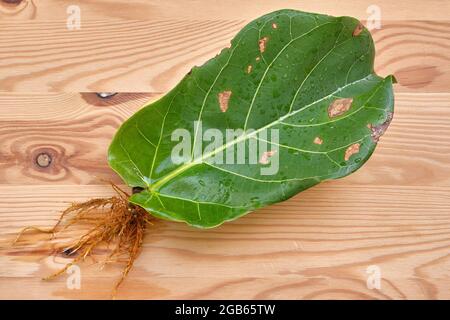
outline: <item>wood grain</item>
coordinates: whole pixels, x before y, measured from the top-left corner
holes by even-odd
[[[239,19],[225,19],[220,17],[214,20],[106,20],[84,21],[81,30],[68,31],[64,21],[31,21],[24,24],[8,21],[0,21],[0,91],[41,92],[57,91],[126,92],[165,92],[171,88],[195,65],[200,65],[217,54],[249,20]],[[447,92],[450,84],[450,21],[382,21],[381,29],[372,31],[377,50],[376,71],[381,75],[395,74],[399,82],[397,92]]]
[[[109,20],[113,19],[136,20],[157,20],[161,19],[178,20],[194,19],[205,20],[213,20],[218,18],[227,19],[243,19],[250,20],[269,12],[286,8],[290,8],[310,12],[320,12],[337,16],[348,15],[362,18],[369,15],[368,10],[369,6],[376,5],[380,7],[383,20],[446,20],[450,11],[450,5],[448,1],[442,0],[429,0],[425,1],[413,0],[401,0],[393,1],[379,0],[375,2],[371,0],[341,1],[337,6],[335,0],[310,1],[282,0],[249,1],[233,0],[220,1],[214,0],[207,1],[201,0],[167,0],[163,1],[155,0],[99,0],[93,1],[83,0],[79,1],[67,0],[8,0],[20,2],[16,5],[8,4],[4,0],[0,0],[0,19],[13,21],[22,20],[65,20],[67,7],[75,4],[80,6],[83,18],[87,20]]]
[[[51,184],[58,183],[99,184],[99,178],[110,178],[111,172],[106,161],[107,148],[116,130],[123,121],[148,101],[156,99],[159,95],[120,93],[106,101],[97,98],[95,94],[30,94],[0,94],[0,104],[5,112],[0,115],[0,184]],[[450,94],[423,94],[397,93],[396,98],[396,109],[394,119],[389,129],[389,135],[384,136],[375,154],[360,174],[346,178],[350,184],[371,185],[421,185],[446,186],[450,185],[450,169],[449,165],[450,145],[450,128],[448,119],[450,118]],[[44,151],[52,154],[53,162],[48,168],[41,168],[36,165],[36,156]],[[102,103],[110,103],[110,106],[92,105]]]
[[[450,116],[450,94],[423,94],[399,93],[396,97],[396,115],[386,135],[382,137],[378,150],[364,168],[348,178],[327,182],[303,193],[286,202],[260,210],[241,219],[212,230],[197,230],[178,223],[158,221],[148,232],[142,253],[120,292],[118,298],[236,298],[292,298],[425,299],[448,298],[450,287],[450,201],[448,196],[450,191],[450,127],[447,120]],[[156,99],[157,95],[120,93],[105,101],[92,94],[0,94],[0,103],[6,110],[0,117],[0,265],[0,285],[9,290],[0,290],[0,298],[108,298],[114,279],[118,277],[121,264],[114,264],[101,271],[91,262],[82,265],[82,290],[66,289],[66,275],[52,282],[42,282],[40,278],[57,269],[67,258],[60,255],[52,256],[51,251],[61,247],[57,241],[46,246],[42,241],[33,246],[9,246],[16,232],[26,225],[49,226],[69,202],[111,195],[113,190],[95,177],[121,182],[107,166],[105,155],[110,139],[120,123],[147,101]],[[381,290],[369,290],[366,285],[366,270],[371,264],[381,268],[383,278]],[[54,159],[48,168],[37,168],[34,157],[42,150],[49,152]],[[24,244],[44,238],[31,236]]]
[[[347,178],[327,182],[306,191],[285,202],[258,211],[212,230],[198,230],[179,223],[157,221],[148,231],[142,252],[117,298],[169,299],[234,298],[285,299],[450,299],[450,26],[448,1],[380,0],[376,3],[381,9],[382,29],[372,31],[377,50],[376,69],[380,75],[394,74],[398,78],[394,119],[373,156],[363,168]],[[81,265],[81,290],[69,290],[66,285],[68,274],[49,282],[39,280],[71,260],[60,253],[65,238],[45,243],[46,236],[31,235],[17,246],[10,245],[16,233],[26,225],[50,226],[69,202],[113,195],[112,189],[102,179],[122,183],[107,165],[106,152],[111,139],[120,124],[145,104],[163,95],[195,65],[200,65],[223,48],[242,26],[261,14],[287,7],[336,15],[352,15],[364,21],[368,18],[367,8],[373,1],[294,1],[205,1],[107,0],[79,1],[82,17],[82,30],[69,31],[66,27],[67,6],[74,3],[70,0],[23,0],[14,5],[0,0],[0,298],[107,299],[123,265],[114,263],[101,270],[91,260]],[[381,290],[367,288],[367,268],[373,265],[381,268]],[[101,99],[94,92],[121,92],[107,99]],[[46,161],[36,161],[44,153]]]
[[[306,298],[447,298],[450,281],[448,270],[450,238],[450,222],[448,196],[449,188],[423,187],[363,187],[340,184],[327,183],[307,191],[287,202],[251,214],[235,222],[226,224],[216,229],[203,231],[190,228],[182,224],[159,221],[148,232],[142,253],[129,277],[120,291],[120,298],[234,298]],[[66,259],[58,255],[48,258],[51,251],[49,246],[33,248],[19,246],[1,249],[2,268],[0,272],[2,287],[16,290],[0,291],[1,298],[33,298],[108,298],[114,277],[118,276],[120,265],[114,264],[101,271],[90,263],[82,265],[82,290],[68,290],[65,285],[66,275],[52,282],[42,282],[39,278],[57,270]],[[56,217],[56,212],[66,205],[63,201],[85,200],[93,196],[107,196],[112,192],[105,186],[50,185],[46,186],[1,186],[0,218],[2,237],[7,238],[26,224],[45,226]],[[383,278],[381,290],[369,290],[366,286],[366,270],[369,265],[379,265]]]

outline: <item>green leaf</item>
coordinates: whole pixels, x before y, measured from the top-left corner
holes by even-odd
[[[109,149],[109,164],[128,185],[143,187],[143,191],[130,196],[130,202],[140,206],[157,217],[184,222],[197,227],[208,228],[237,218],[258,208],[284,200],[324,180],[343,177],[358,169],[367,161],[392,118],[393,108],[392,75],[382,79],[373,72],[374,46],[370,34],[356,19],[348,17],[334,17],[289,10],[281,10],[256,19],[241,30],[231,42],[231,46],[200,67],[194,67],[176,87],[159,100],[143,108],[123,124],[117,133]],[[184,163],[178,163],[171,155],[180,141],[173,141],[172,133],[180,128],[191,134],[189,151]],[[226,136],[226,129],[243,129],[244,133],[229,140],[220,141],[211,147],[200,134],[211,128]],[[243,164],[227,161],[222,164],[218,163],[221,156],[225,157],[240,146],[247,150]],[[269,174],[263,172],[264,167],[269,171],[276,158],[279,166]],[[255,152],[251,147],[265,142],[267,146]]]

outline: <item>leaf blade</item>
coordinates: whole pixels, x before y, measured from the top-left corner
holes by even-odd
[[[147,190],[131,197],[130,201],[163,218],[187,223],[199,227],[213,227],[263,206],[283,200],[324,180],[343,177],[358,169],[371,155],[376,145],[372,138],[371,127],[386,122],[393,110],[392,77],[380,78],[373,73],[374,48],[370,35],[366,29],[354,36],[354,28],[360,24],[356,19],[345,17],[337,18],[288,10],[283,10],[262,17],[249,24],[232,41],[231,48],[223,50],[217,57],[194,69],[176,87],[160,100],[141,110],[122,125],[109,149],[109,164],[129,185],[142,187]],[[216,164],[211,160],[222,152],[227,152],[241,144],[247,147],[255,140],[258,144],[265,141],[257,135],[269,129],[279,129],[280,143],[269,143],[270,148],[280,150],[280,169],[275,175],[265,176],[258,173],[265,164]],[[205,128],[215,128],[224,134],[227,128],[255,129],[206,152],[202,145],[199,154],[194,153],[201,142],[201,126],[200,121]],[[170,140],[170,133],[177,128],[183,128],[193,136],[189,163],[180,165],[174,164],[170,156],[176,143]],[[329,110],[332,106],[342,108],[330,118]],[[154,128],[149,128],[152,121]]]

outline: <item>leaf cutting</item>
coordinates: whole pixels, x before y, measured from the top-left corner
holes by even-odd
[[[211,228],[240,217],[259,208],[282,201],[325,180],[341,178],[357,170],[368,160],[392,119],[394,102],[392,85],[395,81],[394,76],[380,77],[374,73],[374,45],[369,31],[356,19],[349,17],[336,17],[290,10],[281,10],[263,16],[246,25],[231,41],[231,45],[201,66],[193,68],[173,89],[160,99],[144,107],[125,122],[118,130],[109,148],[108,160],[111,167],[133,191],[131,195],[116,188],[119,196],[75,205],[63,214],[61,222],[72,213],[69,227],[101,210],[102,219],[96,220],[95,230],[74,243],[70,248],[82,251],[82,258],[87,257],[100,242],[119,242],[111,255],[127,253],[128,261],[122,279],[128,273],[141,245],[145,227],[152,217],[181,222],[200,228]],[[185,143],[183,152],[176,151],[181,142]],[[206,131],[215,133],[207,137]],[[46,232],[55,233],[56,228]]]

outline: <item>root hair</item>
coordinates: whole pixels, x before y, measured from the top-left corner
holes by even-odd
[[[126,264],[122,271],[121,277],[116,283],[111,296],[115,297],[118,289],[130,271],[140,251],[144,237],[147,225],[152,224],[150,214],[141,207],[133,205],[128,202],[129,194],[111,182],[112,187],[118,195],[108,198],[98,198],[79,203],[74,203],[63,211],[55,225],[48,230],[31,226],[23,229],[16,238],[13,244],[18,243],[25,233],[32,232],[51,234],[52,239],[62,232],[79,225],[85,224],[89,226],[88,231],[70,242],[62,252],[69,256],[77,254],[73,261],[67,264],[60,270],[42,279],[49,280],[62,274],[71,266],[86,259],[97,248],[102,244],[113,245],[111,250],[102,263],[102,267],[108,263],[125,258]]]

